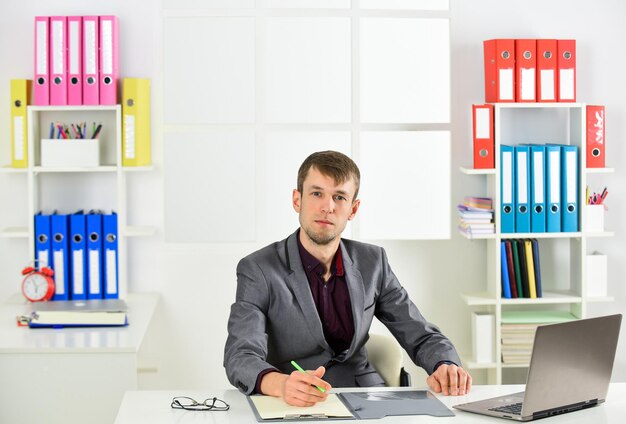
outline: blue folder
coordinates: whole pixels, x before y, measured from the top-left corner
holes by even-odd
[[[70,247],[71,257],[72,277],[70,283],[71,300],[83,300],[87,299],[87,258],[86,225],[86,219],[82,210],[70,216]]]
[[[530,204],[530,146],[526,145],[519,145],[514,147],[515,155],[515,182],[516,190],[515,203],[516,207],[515,226],[517,233],[527,233],[531,231]]]
[[[54,272],[55,292],[52,298],[53,301],[60,300],[70,300],[69,287],[69,280],[71,273],[69,258],[69,234],[68,215],[54,213],[51,217],[51,230],[52,238],[51,243],[54,267],[53,268]]]
[[[87,299],[103,299],[102,278],[102,214],[91,211],[86,217],[87,241],[88,284]]]
[[[507,259],[505,242],[501,240],[501,274],[502,296],[504,298],[511,298],[511,292],[509,275]]]
[[[114,211],[113,213],[102,215],[103,237],[103,268],[104,298],[109,299],[114,299],[119,297],[118,248],[118,219],[117,215]]]
[[[35,258],[37,261],[36,268],[41,269],[43,266],[53,268],[52,258],[51,243],[50,220],[50,215],[44,215],[41,211],[34,216],[35,251]]]
[[[547,207],[546,214],[546,228],[547,232],[561,232],[561,146],[553,144],[546,144],[546,203]]]
[[[513,146],[500,145],[500,181],[501,211],[500,215],[501,223],[501,233],[515,233],[515,169],[514,150]]]
[[[543,145],[530,145],[530,170],[531,181],[530,185],[531,213],[531,232],[546,232],[546,211],[545,200],[546,180],[545,157],[546,147]]]
[[[579,227],[578,223],[579,211],[579,187],[578,176],[579,172],[578,151],[578,146],[564,145],[561,148],[562,167],[561,168],[562,172],[561,176],[562,180],[562,197],[561,206],[562,232],[577,232]]]

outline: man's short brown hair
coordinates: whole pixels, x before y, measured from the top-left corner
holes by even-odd
[[[355,184],[355,192],[352,201],[356,200],[360,186],[360,172],[358,167],[354,161],[349,157],[339,152],[333,151],[323,151],[313,153],[307,157],[299,168],[297,180],[297,189],[301,194],[303,191],[303,184],[311,168],[317,169],[321,174],[333,178],[336,184],[342,184],[352,178]]]

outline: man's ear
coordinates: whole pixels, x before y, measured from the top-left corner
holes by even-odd
[[[294,209],[297,213],[300,213],[301,207],[301,193],[296,189],[294,189],[292,193],[292,205]]]
[[[355,216],[360,206],[360,199],[356,199],[352,204],[351,214],[349,215],[348,220],[352,220]]]

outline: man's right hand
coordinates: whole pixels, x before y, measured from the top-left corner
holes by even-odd
[[[288,375],[276,372],[271,372],[263,376],[260,387],[262,394],[280,397],[288,404],[296,406],[311,406],[318,402],[323,401],[327,398],[329,390],[332,388],[330,384],[321,379],[325,372],[325,368],[321,366],[314,371],[308,371],[305,373],[298,371],[294,371]],[[326,389],[325,394],[318,390],[316,386]]]

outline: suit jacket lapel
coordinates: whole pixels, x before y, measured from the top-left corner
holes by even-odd
[[[286,248],[288,265],[292,271],[286,278],[286,283],[294,295],[298,303],[305,318],[305,321],[311,334],[325,350],[332,350],[325,339],[321,322],[312,297],[306,274],[303,268],[299,252],[296,238],[298,234],[298,230],[286,239]]]
[[[354,326],[354,335],[347,356],[350,357],[354,352],[357,341],[362,338],[363,325],[362,314],[365,308],[364,301],[365,296],[362,275],[354,265],[342,241],[340,245],[342,252],[344,271],[351,301]]]

